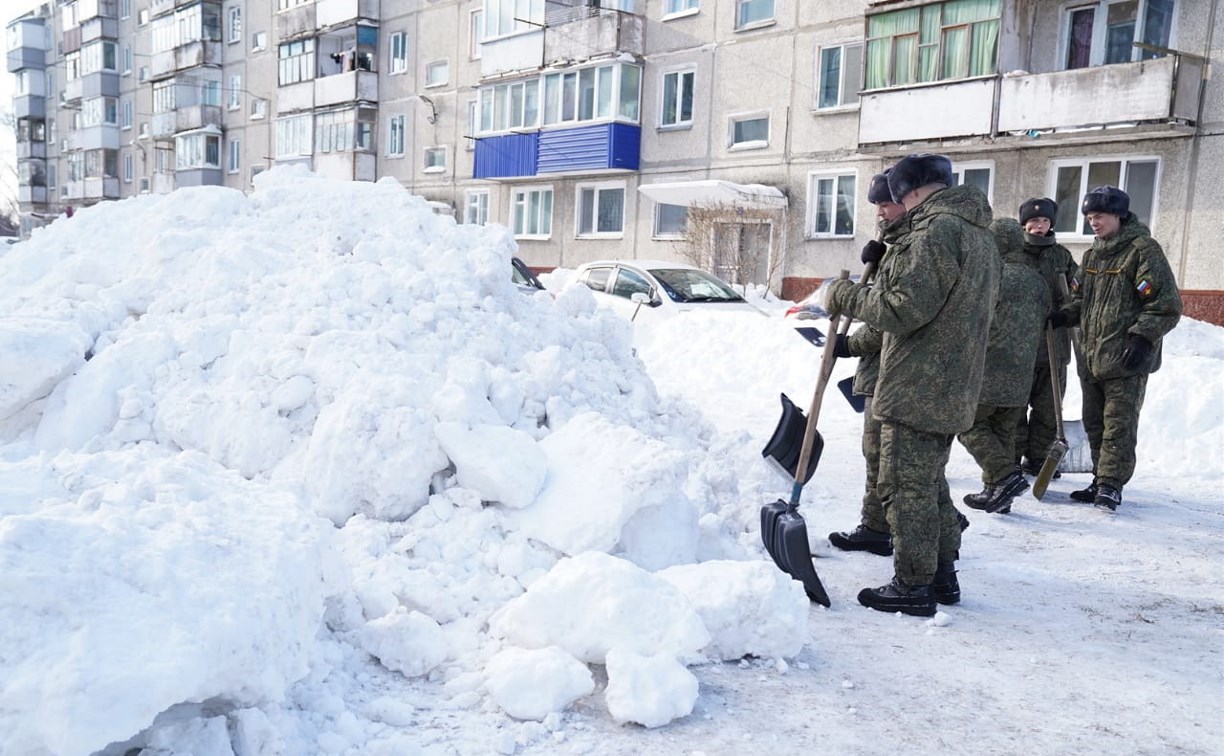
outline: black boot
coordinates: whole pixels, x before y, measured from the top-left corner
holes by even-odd
[[[1006,514],[1010,512],[1012,500],[1020,493],[1029,488],[1028,483],[1018,468],[990,486],[990,497],[980,502],[965,502],[969,507],[992,513]]]
[[[968,518],[961,512],[954,507],[955,514],[961,531],[962,533],[969,528],[970,522]]]
[[[908,586],[895,576],[889,584],[876,588],[865,588],[859,592],[858,599],[861,604],[870,608],[886,612],[899,612],[910,615],[928,617],[936,613],[936,601],[930,585]]]
[[[1115,512],[1118,507],[1121,503],[1121,496],[1119,490],[1108,484],[1100,484],[1096,486],[1096,494],[1093,503],[1096,508],[1111,512]]]
[[[828,537],[831,544],[838,549],[849,551],[864,551],[883,556],[891,556],[893,551],[890,533],[873,530],[863,525],[859,525],[853,531],[830,533]]]
[[[966,494],[963,498],[963,502],[973,508],[980,508],[980,505],[990,499],[993,491],[993,486],[989,484],[984,484],[983,490],[974,494]]]
[[[939,562],[931,587],[936,601],[940,604],[950,605],[958,603],[961,597],[959,585],[956,575],[955,562]]]
[[[1094,503],[1097,495],[1098,486],[1094,480],[1087,488],[1075,491],[1070,494],[1070,498],[1075,501],[1086,503]]]

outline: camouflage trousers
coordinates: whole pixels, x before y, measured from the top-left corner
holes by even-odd
[[[1146,388],[1147,374],[1112,380],[1099,380],[1081,373],[1081,385],[1083,396],[1083,422],[1090,444],[1096,482],[1112,485],[1120,491],[1133,475],[1136,460],[1137,428]]]
[[[1027,413],[1021,413],[1017,422],[1015,440],[1015,459],[1018,463],[1022,457],[1032,460],[1044,460],[1056,436],[1055,402],[1050,373],[1050,366],[1046,364],[1036,364],[1034,371]],[[1065,396],[1067,376],[1067,366],[1063,365],[1059,371],[1060,401]]]
[[[1017,451],[1014,442],[1018,420],[1023,420],[1025,407],[996,407],[991,405],[979,404],[972,427],[956,437],[968,451],[981,468],[983,482],[988,484],[997,482],[1014,470]]]
[[[880,436],[881,422],[872,415],[872,396],[865,396],[864,425],[862,437],[862,451],[866,464],[865,492],[862,500],[861,517],[861,524],[870,529],[881,532],[889,532],[890,528],[878,492],[878,477],[880,458]]]
[[[945,473],[953,437],[949,435],[926,433],[887,419],[881,426],[880,462],[878,488],[893,538],[895,575],[908,585],[930,585],[939,561],[955,561],[959,555],[961,532],[950,495]]]

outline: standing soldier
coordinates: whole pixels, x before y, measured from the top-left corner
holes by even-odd
[[[1022,414],[1017,425],[1016,457],[1024,472],[1032,476],[1037,476],[1056,435],[1055,401],[1061,402],[1066,390],[1067,370],[1072,352],[1069,331],[1059,329],[1055,336],[1055,364],[1051,364],[1047,348],[1043,344],[1038,349],[1029,397],[1027,417]],[[1070,252],[1056,241],[1053,226],[1057,221],[1058,205],[1050,198],[1029,198],[1019,206],[1018,219],[1024,230],[1024,251],[1047,284],[1054,311],[1069,303],[1062,292],[1069,292],[1076,275],[1076,265]],[[1050,372],[1058,370],[1059,395],[1055,397]]]
[[[1050,312],[1050,297],[1047,286],[1036,268],[1036,261],[1024,251],[1024,233],[1015,219],[996,219],[991,226],[1003,265],[998,304],[992,320],[984,373],[973,426],[957,437],[982,469],[983,492],[964,496],[964,502],[972,508],[1002,515],[1010,512],[1012,499],[1029,487],[1016,461],[1015,436],[1018,422],[1023,420],[1039,345],[1044,347],[1043,326]]]
[[[980,389],[990,321],[998,294],[1000,261],[989,228],[991,212],[987,198],[974,187],[954,186],[950,161],[942,155],[909,155],[894,165],[888,176],[891,197],[907,209],[911,231],[890,250],[887,265],[872,289],[838,280],[826,291],[827,310],[843,312],[883,331],[880,371],[874,397],[873,415],[881,421],[881,445],[878,491],[893,536],[894,577],[888,585],[861,590],[859,603],[878,610],[930,617],[939,603],[956,603],[961,596],[955,569],[961,533],[945,475],[952,438],[972,425]]]
[[[1161,339],[1179,322],[1182,306],[1174,276],[1160,245],[1151,237],[1149,231],[1129,209],[1129,195],[1114,186],[1100,186],[1086,193],[1081,209],[1096,237],[1084,256],[1081,271],[1083,281],[1069,304],[1049,317],[1054,328],[1079,324],[1082,359],[1078,365],[1083,397],[1083,421],[1090,443],[1095,477],[1090,487],[1070,494],[1077,501],[1092,501],[1096,507],[1113,513],[1120,504],[1122,487],[1129,481],[1134,471],[1137,427],[1148,375],[1161,367]]]

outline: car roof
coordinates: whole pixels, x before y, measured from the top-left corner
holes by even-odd
[[[618,265],[648,270],[665,269],[681,269],[700,270],[700,268],[684,262],[649,259],[607,259],[587,262],[579,266],[579,270],[592,267],[614,266]]]

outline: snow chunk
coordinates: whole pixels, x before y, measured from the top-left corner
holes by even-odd
[[[507,603],[490,618],[490,631],[518,646],[536,649],[556,645],[585,662],[603,663],[611,647],[639,653],[665,652],[675,657],[696,657],[696,652],[710,642],[710,633],[682,593],[668,582],[625,560],[597,552],[589,552],[560,560],[548,574],[533,583],[525,594]]]
[[[594,682],[589,669],[570,654],[557,647],[529,650],[511,647],[491,658],[485,669],[485,685],[494,701],[513,718],[542,721],[550,714],[564,710],[570,703],[593,692]]]
[[[609,712],[618,723],[633,722],[649,728],[659,727],[691,713],[697,699],[699,687],[697,678],[673,657],[664,652],[647,656],[616,648],[607,654],[608,685],[605,694]]]
[[[425,675],[446,660],[448,653],[446,635],[436,621],[421,612],[400,607],[396,611],[367,623],[360,635],[361,646],[387,668],[410,677]]]
[[[522,508],[531,505],[543,487],[547,470],[547,457],[533,438],[526,432],[503,426],[481,425],[469,429],[466,424],[449,422],[435,425],[435,433],[444,451],[456,467],[457,478],[461,486],[478,491],[485,501],[495,501],[514,508]]]
[[[0,362],[0,420],[13,415],[31,402],[47,395],[58,382],[85,363],[85,355],[92,339],[74,324],[27,318],[2,318],[0,322],[0,354],[5,356]]]

